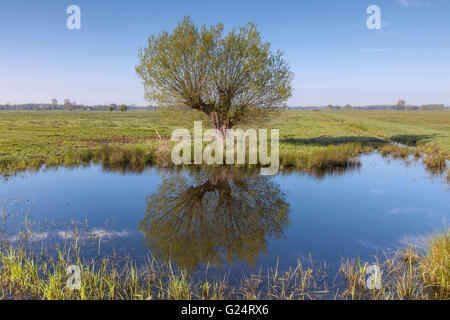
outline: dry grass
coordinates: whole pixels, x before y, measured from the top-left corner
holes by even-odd
[[[425,250],[410,246],[396,251],[385,256],[382,263],[377,263],[381,271],[381,288],[377,290],[368,290],[366,284],[368,275],[367,271],[369,264],[358,261],[350,260],[346,260],[342,265],[340,270],[345,280],[345,288],[342,294],[342,298],[351,299],[398,300],[430,300],[428,299],[446,300],[450,298],[450,230],[444,228],[441,232],[436,233],[429,238]]]
[[[0,297],[4,299],[144,299],[208,299],[212,300],[244,299],[248,300],[275,299],[289,300],[308,299],[403,300],[450,299],[450,230],[445,229],[430,237],[425,249],[421,250],[411,246],[387,253],[381,258],[376,258],[376,263],[381,269],[380,279],[381,287],[372,289],[367,286],[368,277],[373,273],[369,272],[371,264],[357,260],[346,259],[340,266],[340,273],[344,280],[343,290],[333,283],[327,283],[328,276],[326,264],[318,265],[311,260],[306,265],[298,260],[297,265],[281,273],[277,266],[254,274],[245,275],[238,282],[234,282],[226,275],[221,278],[212,277],[207,274],[196,276],[186,271],[173,268],[171,262],[159,263],[150,256],[144,266],[139,268],[129,259],[120,268],[112,259],[102,258],[100,262],[86,261],[80,258],[82,249],[75,242],[65,250],[58,250],[52,255],[42,252],[32,255],[21,247],[15,247],[5,244],[0,251]],[[70,290],[67,286],[68,275],[65,271],[69,265],[77,265],[81,271],[81,286],[79,290]]]
[[[445,297],[450,298],[450,229],[444,230],[433,235],[425,249],[425,254],[420,263],[420,268],[422,273],[422,277],[425,283],[427,283],[433,290],[433,294],[439,297]]]

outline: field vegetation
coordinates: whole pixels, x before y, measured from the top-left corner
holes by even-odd
[[[203,127],[208,128],[210,122],[207,117],[198,112],[188,111],[182,114],[166,111],[107,112],[97,111],[86,112],[67,111],[0,111],[0,174],[7,175],[20,171],[63,165],[67,166],[86,165],[92,162],[98,163],[107,167],[138,170],[150,165],[171,165],[170,156],[171,145],[170,140],[172,131],[177,128],[193,129],[193,120],[204,120]],[[282,112],[260,127],[280,129],[280,162],[282,166],[306,171],[323,170],[331,168],[344,168],[358,163],[356,157],[363,152],[369,152],[376,149],[384,153],[404,157],[410,155],[423,156],[428,169],[444,170],[450,157],[450,111],[438,111],[288,111]],[[391,142],[403,143],[409,148],[391,144]]]

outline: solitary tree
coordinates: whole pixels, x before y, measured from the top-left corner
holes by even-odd
[[[122,105],[118,105],[120,106],[118,107],[120,111],[124,112],[127,111],[127,106],[124,104],[120,104]]]
[[[397,110],[405,110],[406,106],[406,102],[403,100],[399,100],[397,104]]]
[[[237,124],[250,121],[267,119],[272,112],[284,107],[285,103],[292,93],[291,83],[293,76],[281,52],[272,52],[270,43],[264,42],[254,23],[249,23],[224,35],[222,23],[199,28],[186,16],[171,33],[165,31],[149,38],[147,46],[140,49],[139,55],[140,61],[135,70],[144,83],[145,97],[148,101],[164,105],[179,106],[204,112],[211,120],[212,126],[223,133]]]

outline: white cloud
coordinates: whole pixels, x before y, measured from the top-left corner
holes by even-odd
[[[364,247],[369,249],[380,250],[380,251],[386,248],[368,240],[362,239],[357,239],[356,242]]]
[[[46,239],[49,238],[49,233],[47,232],[44,232],[40,233],[31,233],[26,237],[23,235],[21,235],[17,234],[7,239],[12,242],[17,242],[21,240],[24,240],[34,242],[41,241]]]
[[[366,53],[370,53],[385,52],[389,52],[393,50],[386,48],[363,48],[365,49],[360,49],[360,52]]]
[[[385,193],[384,192],[383,190],[373,189],[372,190],[371,188],[370,193],[378,195],[381,194]]]
[[[95,229],[92,231],[92,235],[102,238],[104,237],[109,238],[123,238],[131,236],[131,232],[130,232],[126,230],[118,231],[113,231],[115,230],[110,231],[103,229]]]
[[[107,230],[98,228],[94,228],[89,234],[92,236],[102,238],[124,238],[132,236],[132,232],[125,230],[125,229],[121,231]],[[83,235],[77,234],[70,230],[66,231],[62,230],[64,231],[58,231],[57,234],[58,237],[64,240],[67,239],[71,239],[76,237],[77,236],[85,240],[88,235]]]
[[[425,214],[428,218],[432,219],[440,216],[439,214],[429,209],[412,207],[407,207],[403,208],[395,208],[388,211],[389,214],[396,215],[410,214],[419,213]]]
[[[412,207],[408,207],[404,208],[395,208],[391,210],[388,211],[389,214],[395,214],[393,215],[402,214],[415,213],[424,211],[424,209]]]
[[[443,3],[443,1],[441,0],[396,0],[398,1],[396,2],[405,7],[412,8],[410,7],[417,8],[422,7],[426,7],[438,5]]]
[[[424,247],[425,243],[427,237],[423,235],[417,235],[405,234],[398,239],[397,242],[404,246],[410,246],[408,245],[419,247]]]

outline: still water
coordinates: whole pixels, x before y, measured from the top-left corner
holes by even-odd
[[[170,260],[177,265],[192,270],[201,270],[206,264],[217,273],[223,270],[237,274],[252,268],[279,266],[282,270],[296,264],[297,260],[312,260],[337,265],[344,257],[370,259],[386,250],[407,244],[421,245],[424,236],[442,227],[450,219],[450,192],[442,175],[430,175],[419,161],[407,164],[403,161],[382,158],[378,153],[361,156],[361,167],[336,174],[310,175],[293,172],[283,172],[273,177],[264,177],[250,171],[226,170],[169,170],[150,168],[139,174],[104,171],[100,166],[70,169],[45,170],[0,181],[1,227],[0,233],[3,240],[19,242],[19,232],[30,224],[33,230],[27,241],[42,246],[69,241],[77,231],[96,236],[96,241],[84,239],[97,253],[110,254],[114,251],[120,257],[129,256],[141,264],[149,254],[160,260]]]

